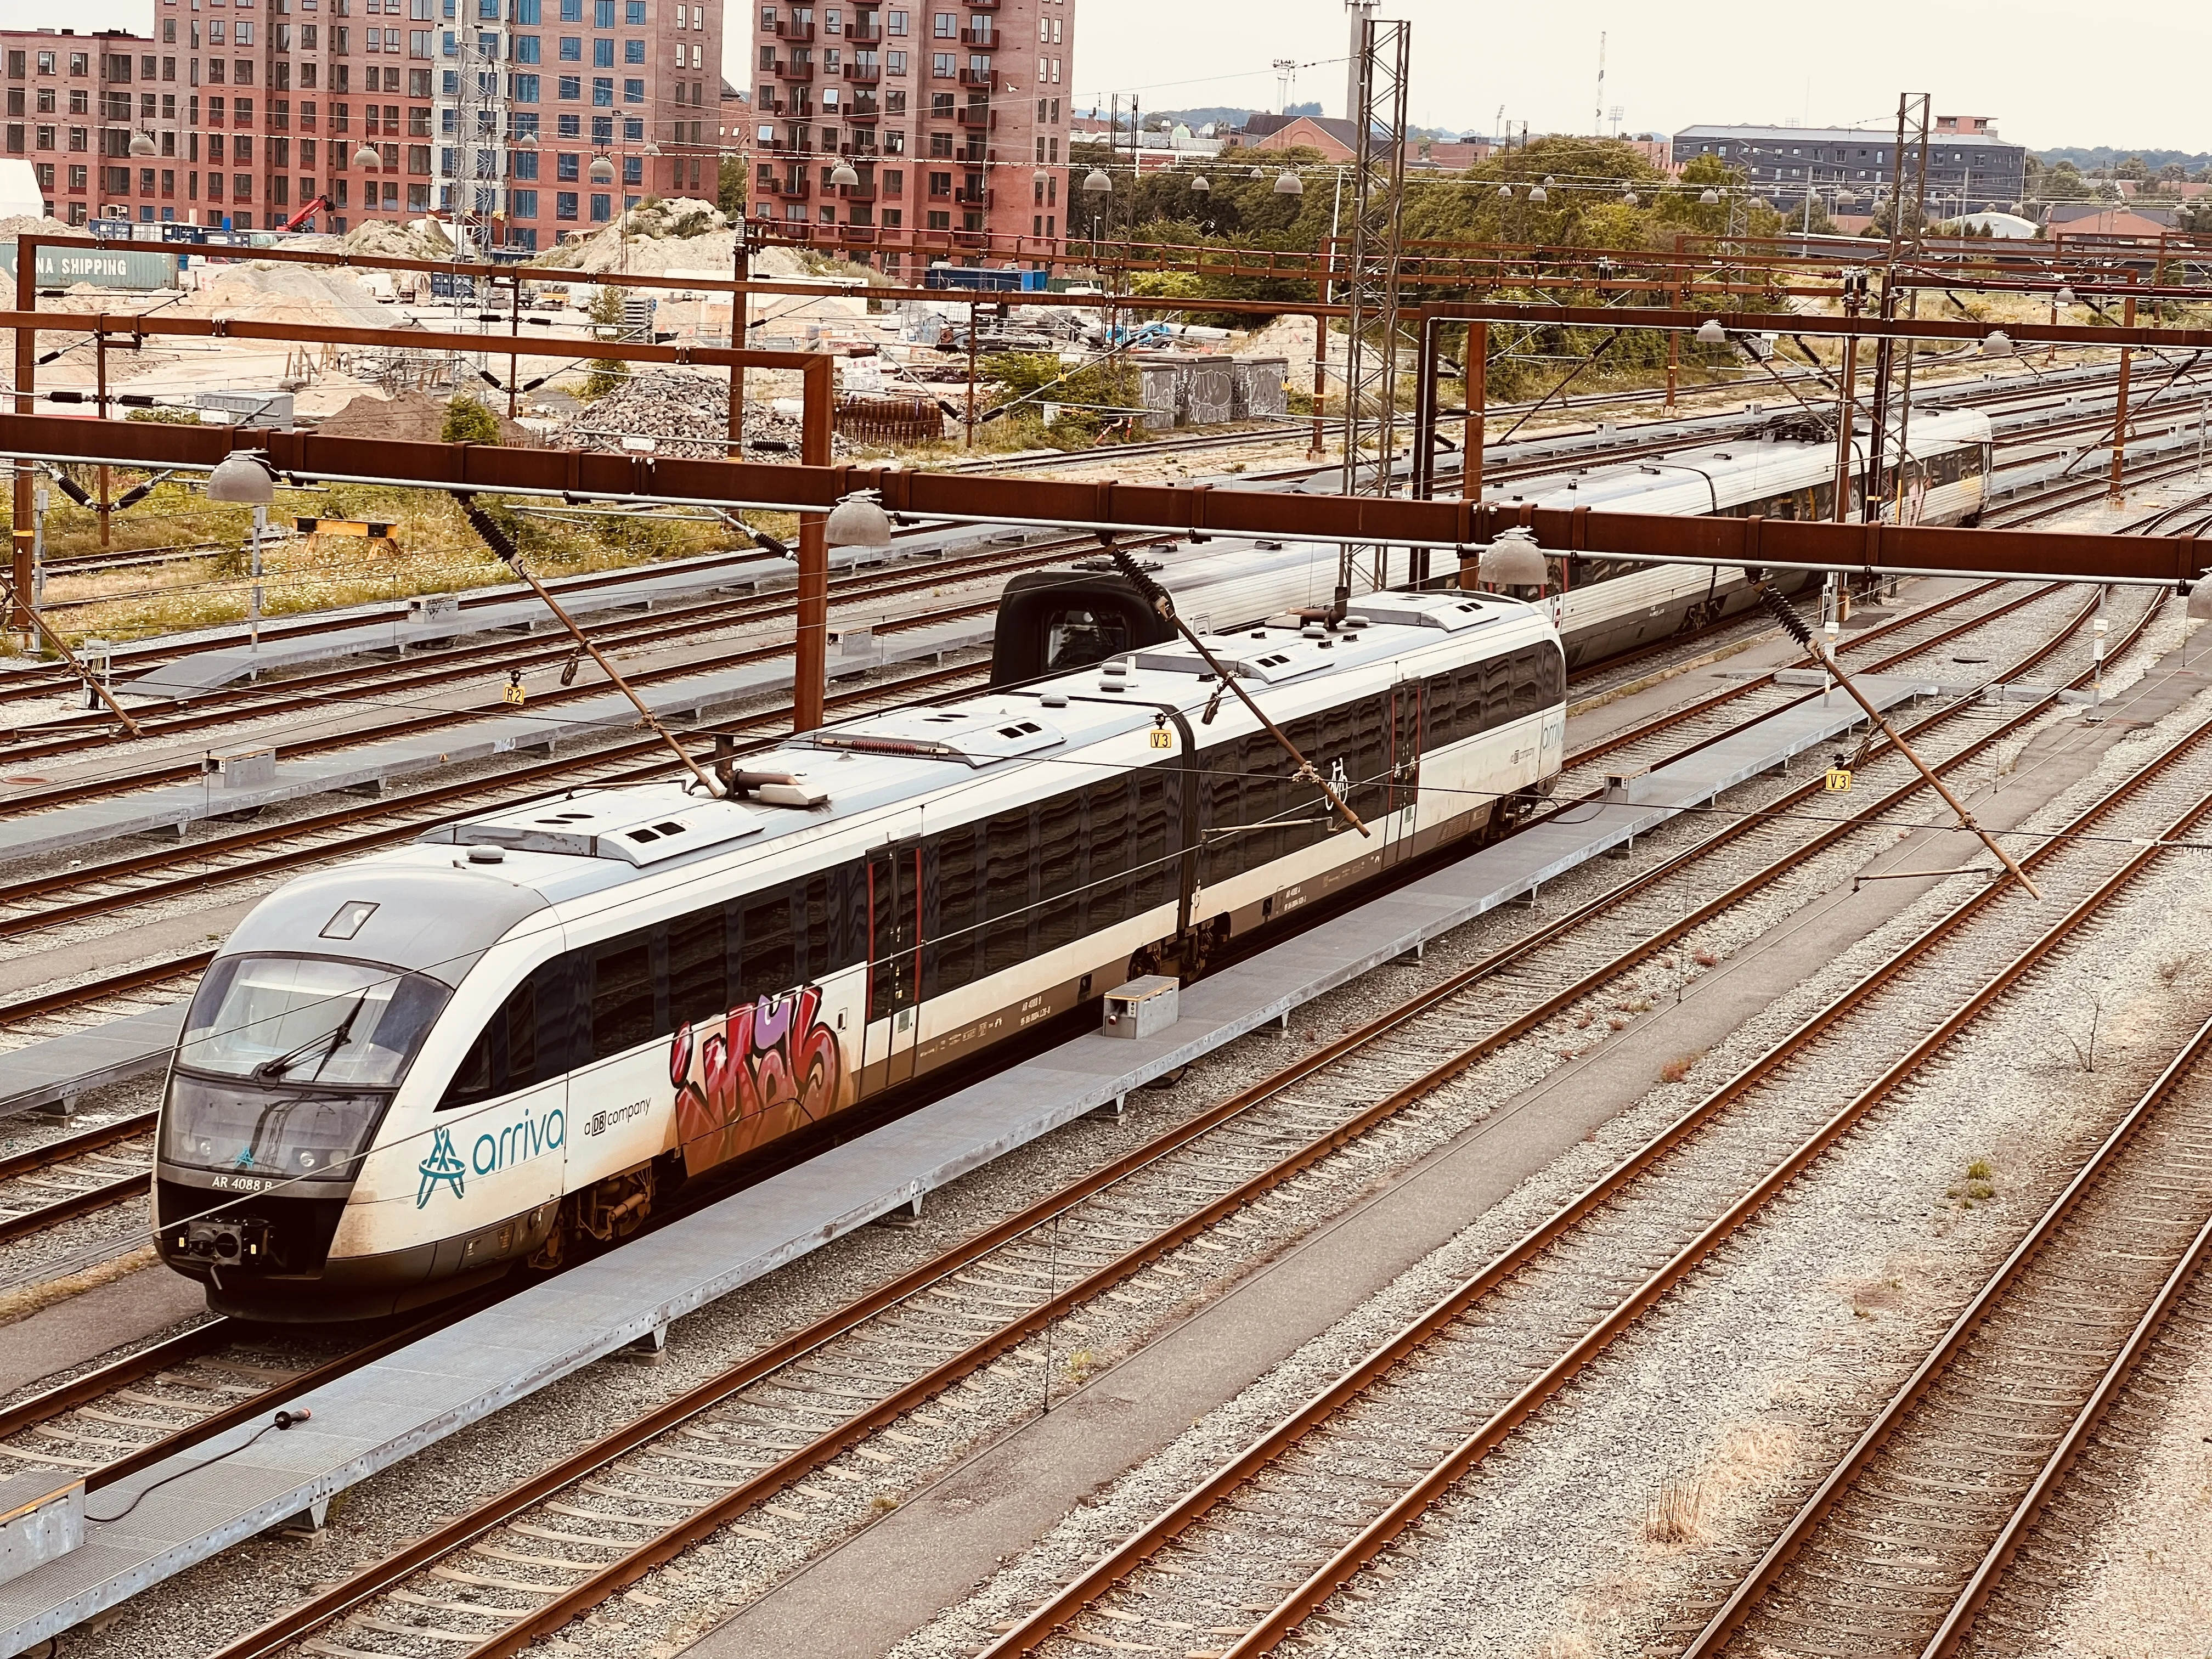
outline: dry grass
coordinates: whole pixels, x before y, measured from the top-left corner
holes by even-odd
[[[1669,1084],[1679,1084],[1685,1080],[1699,1055],[1695,1053],[1677,1057],[1668,1062],[1661,1069],[1661,1077],[1663,1082]]]
[[[1705,1542],[1710,1535],[1705,1522],[1706,1493],[1701,1479],[1670,1477],[1662,1480],[1657,1491],[1646,1503],[1643,1528],[1645,1538],[1651,1542],[1673,1547]]]
[[[295,538],[264,544],[263,612],[274,617],[492,586],[513,580],[447,496],[436,491],[338,484],[324,489],[279,490],[268,514],[273,527],[310,516],[380,521],[393,526],[390,541],[343,537]],[[90,636],[120,641],[241,620],[248,611],[250,509],[210,504],[197,492],[173,482],[159,486],[141,505],[113,515],[112,549],[120,551],[215,542],[220,549],[184,563],[50,576],[44,592],[48,604],[85,601],[52,612],[51,625],[72,643]],[[737,533],[718,521],[653,514],[610,514],[556,520],[486,498],[505,520],[534,568],[549,576],[622,568],[727,548]],[[46,523],[46,550],[53,556],[98,552],[98,517],[56,494]],[[759,515],[756,521],[773,533],[796,535],[791,515]],[[118,494],[138,479],[118,470],[112,485]]]
[[[149,1244],[80,1272],[0,1295],[0,1326],[22,1319],[42,1309],[153,1266],[158,1259],[154,1246]]]

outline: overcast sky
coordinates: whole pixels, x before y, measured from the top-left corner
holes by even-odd
[[[1878,0],[1860,6],[1692,11],[1606,0],[1526,7],[1457,0],[1388,0],[1382,13],[1414,24],[1413,118],[1420,124],[1490,132],[1503,104],[1507,119],[1534,130],[1591,131],[1597,109],[1598,33],[1608,34],[1604,106],[1622,107],[1625,131],[1667,131],[1703,120],[1890,125],[1899,91],[1929,91],[1939,112],[1995,116],[2002,136],[2027,144],[2212,149],[2212,118],[2201,94],[2202,65],[2212,58],[2212,7],[2161,0],[2110,19],[2046,0],[1948,8]],[[1136,92],[1148,108],[1275,105],[1275,58],[1299,60],[1294,100],[1318,99],[1330,115],[1342,113],[1348,31],[1341,0],[1079,0],[1081,19],[1073,88],[1080,96]],[[77,29],[146,27],[153,0],[79,0],[65,10]],[[0,0],[0,25],[33,27],[58,15],[52,0]],[[742,50],[728,60],[743,75]]]

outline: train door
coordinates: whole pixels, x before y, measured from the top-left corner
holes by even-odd
[[[866,862],[868,933],[867,1013],[861,1069],[865,1090],[890,1087],[913,1079],[919,1035],[918,1005],[920,994],[922,885],[921,843],[908,841],[872,854]]]
[[[1423,684],[1418,680],[1399,683],[1388,696],[1388,779],[1384,798],[1386,822],[1376,829],[1384,843],[1384,861],[1387,866],[1412,853],[1418,805],[1424,732]]]

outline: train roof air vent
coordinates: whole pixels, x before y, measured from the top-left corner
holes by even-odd
[[[977,768],[1060,745],[1065,738],[1055,728],[1029,717],[1025,711],[1002,707],[942,710],[890,712],[814,733],[817,746],[850,751],[954,761]]]
[[[758,812],[735,802],[685,797],[671,786],[641,786],[635,788],[580,793],[558,804],[537,803],[428,830],[417,841],[426,843],[495,847],[514,850],[619,860],[641,867],[758,834],[764,825]]]

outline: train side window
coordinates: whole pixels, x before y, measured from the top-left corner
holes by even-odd
[[[1086,885],[1087,930],[1100,931],[1120,923],[1127,916],[1132,863],[1129,843],[1130,780],[1117,779],[1095,785],[1085,792],[1088,833],[1085,842],[1084,875]]]
[[[1176,825],[1180,797],[1170,793],[1169,776],[1164,769],[1155,767],[1140,775],[1136,783],[1127,863],[1131,872],[1131,910],[1140,913],[1174,902],[1180,890],[1180,836]]]
[[[667,927],[668,990],[670,1018],[673,1026],[696,1024],[727,1012],[730,1006],[726,984],[726,921],[722,908],[718,906],[674,920]]]
[[[1436,675],[1425,683],[1427,747],[1433,749],[1448,745],[1460,738],[1457,680],[1455,675],[1449,672]]]
[[[977,860],[977,826],[962,825],[933,839],[931,858],[926,866],[926,878],[934,882],[934,911],[925,905],[926,918],[932,916],[924,957],[924,996],[934,998],[961,988],[973,980],[980,911]]]
[[[1240,744],[1231,742],[1206,752],[1203,792],[1200,800],[1200,830],[1204,853],[1202,882],[1210,885],[1242,872],[1245,837],[1241,834],[1243,799]]]
[[[442,1111],[489,1098],[493,1095],[491,1048],[503,1014],[503,1010],[481,1031],[464,1057],[436,1109]]]
[[[1038,830],[1036,860],[1039,875],[1037,950],[1049,951],[1071,944],[1079,936],[1081,921],[1083,874],[1083,791],[1076,790],[1039,804],[1036,810]]]
[[[594,950],[591,1011],[592,1058],[605,1060],[650,1041],[655,1036],[654,1000],[650,945],[647,935],[636,933],[602,945]]]
[[[797,979],[795,951],[791,925],[791,894],[787,889],[752,896],[741,911],[738,980],[735,1001],[745,1003],[793,989]]]
[[[471,1103],[528,1086],[536,1081],[537,1021],[534,978],[523,981],[495,1012],[466,1053],[437,1109],[443,1110]]]
[[[537,989],[539,975],[533,975],[512,992],[502,1012],[506,1044],[501,1085],[505,1090],[519,1089],[544,1080],[537,1063],[538,1018]]]
[[[1263,731],[1249,735],[1243,744],[1243,822],[1251,827],[1245,835],[1244,866],[1248,871],[1282,857],[1285,850],[1285,830],[1282,822],[1287,805],[1288,759],[1272,735]]]
[[[1018,967],[1030,955],[1034,913],[1031,908],[1031,877],[1034,870],[1031,811],[1026,807],[994,815],[983,826],[984,892],[985,922],[981,935],[981,971],[987,975]]]

